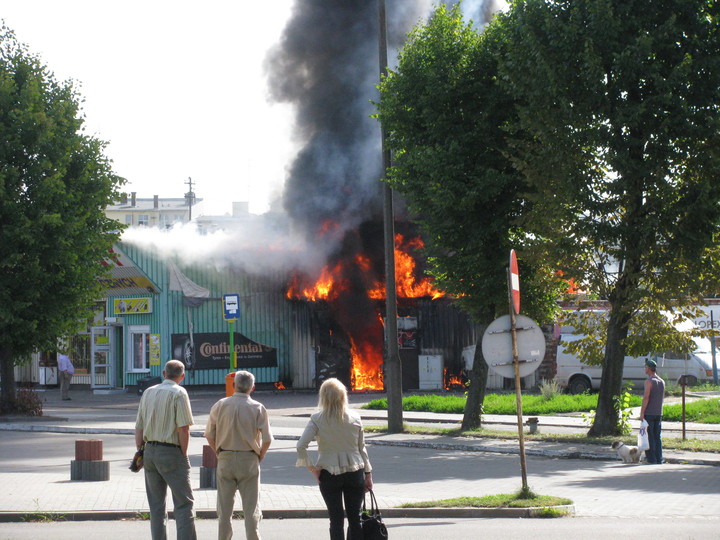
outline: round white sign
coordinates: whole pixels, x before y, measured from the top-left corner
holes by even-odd
[[[485,331],[482,341],[482,350],[484,358],[489,367],[497,373],[506,378],[514,378],[511,327],[510,315],[504,315],[492,322]],[[539,326],[531,318],[521,315],[517,315],[516,320],[517,341],[520,377],[524,377],[531,374],[540,366],[545,354],[545,338]]]

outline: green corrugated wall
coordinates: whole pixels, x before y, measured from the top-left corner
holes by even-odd
[[[169,290],[169,280],[167,264],[152,253],[123,242],[119,247],[160,289],[161,293],[153,295],[153,313],[145,315],[123,315],[123,323],[126,328],[132,325],[150,325],[152,333],[161,333],[161,364],[171,357],[171,334],[188,333],[188,309],[195,333],[229,331],[229,325],[223,318],[221,299],[224,294],[236,293],[240,295],[241,311],[235,330],[252,340],[277,349],[278,367],[251,368],[258,383],[270,383],[281,380],[292,384],[296,388],[312,388],[312,346],[309,329],[310,319],[306,304],[285,300],[284,276],[265,274],[261,276],[252,275],[235,267],[228,261],[210,261],[206,263],[185,264],[181,261],[173,261],[186,276],[197,284],[210,290],[211,297],[216,298],[196,307],[184,307],[182,292]],[[184,384],[193,385],[223,384],[227,370],[189,370]],[[126,386],[137,384],[137,379],[148,375],[125,373]],[[160,375],[163,366],[152,366],[150,375]],[[113,317],[111,301],[108,315]]]

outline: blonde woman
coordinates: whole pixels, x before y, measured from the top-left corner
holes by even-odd
[[[348,409],[347,389],[338,379],[330,378],[322,384],[319,393],[319,412],[313,414],[297,445],[298,458],[295,466],[306,466],[317,480],[330,517],[330,540],[344,540],[344,515],[347,515],[349,529],[347,540],[362,540],[363,536],[360,520],[360,514],[364,493],[372,488],[372,469],[365,446],[362,423],[358,414]],[[308,455],[308,446],[312,440],[317,440],[318,450],[318,460],[313,464]]]

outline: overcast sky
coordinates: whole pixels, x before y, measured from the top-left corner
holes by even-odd
[[[231,201],[250,201],[251,212],[265,212],[272,197],[281,189],[285,167],[295,153],[290,138],[292,115],[287,105],[269,105],[262,65],[266,50],[277,41],[289,16],[292,0],[270,0],[262,2],[211,0],[196,2],[181,0],[0,0],[0,17],[33,52],[38,54],[58,79],[76,81],[84,102],[87,131],[110,144],[105,152],[114,162],[115,172],[128,180],[125,191],[136,191],[139,197],[182,197],[192,176],[197,196],[205,199],[205,213],[223,214],[231,211]]]

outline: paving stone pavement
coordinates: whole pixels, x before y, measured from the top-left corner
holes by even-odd
[[[58,404],[48,398],[47,418],[33,421],[0,422],[0,513],[137,513],[147,512],[143,475],[130,473],[127,467],[134,448],[131,425],[138,399],[126,396],[87,397],[75,392],[75,402]],[[720,505],[720,460],[715,454],[699,457],[668,453],[671,463],[660,466],[623,464],[613,459],[610,450],[558,444],[528,443],[528,483],[536,492],[570,498],[574,503],[577,515],[587,517],[646,517],[650,514],[664,516],[717,518]],[[427,436],[368,434],[369,452],[375,468],[376,493],[382,508],[394,508],[403,503],[463,496],[513,492],[520,487],[520,468],[516,442]],[[314,510],[325,508],[318,489],[305,469],[295,467],[295,442],[316,397],[301,396],[294,400],[285,396],[288,402],[269,410],[277,439],[263,464],[262,506],[265,511]],[[104,444],[104,459],[110,461],[110,480],[105,482],[70,482],[69,462],[74,456],[74,440],[100,437]],[[193,398],[196,421],[190,451],[197,511],[215,510],[215,490],[199,488],[199,469],[204,441],[200,436],[205,417],[216,396]],[[46,431],[55,428],[64,428],[58,432]]]

